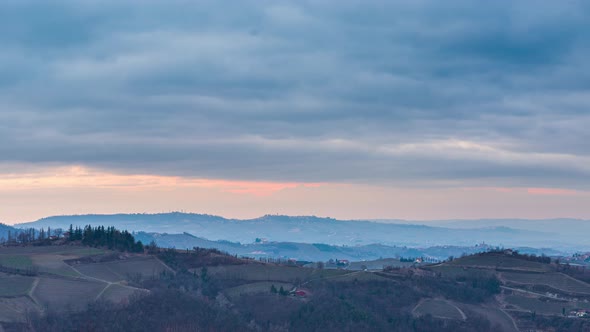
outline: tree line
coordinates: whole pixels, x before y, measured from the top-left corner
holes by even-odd
[[[54,243],[73,242],[78,242],[86,246],[103,247],[113,250],[133,252],[144,252],[144,246],[141,241],[136,241],[133,235],[126,230],[121,231],[114,227],[94,226],[88,225],[82,228],[71,225],[65,233],[61,228],[52,229],[51,227],[37,229],[31,228],[14,230],[8,230],[7,234],[7,238],[0,238],[0,245],[50,245]]]
[[[83,228],[75,227],[71,224],[69,230],[67,233],[67,241],[71,242],[75,241],[79,241],[84,245],[98,247],[107,247],[108,249],[121,251],[136,252],[144,252],[144,246],[141,241],[136,241],[132,234],[125,230],[121,231],[112,226],[110,227],[99,226],[93,227],[89,224]]]
[[[39,245],[48,244],[51,240],[55,240],[61,238],[63,234],[63,230],[60,228],[53,229],[49,226],[46,231],[44,227],[38,230],[33,228],[20,229],[16,230],[7,230],[7,238],[3,237],[0,238],[0,244],[6,245],[29,244],[35,244]]]

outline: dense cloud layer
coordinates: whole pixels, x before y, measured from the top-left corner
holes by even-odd
[[[590,64],[590,5],[584,1],[553,2],[525,1],[250,1],[229,2],[211,1],[65,1],[55,4],[19,0],[0,2],[0,163],[79,164],[125,172],[258,180],[470,185],[556,186],[583,189],[590,188]]]

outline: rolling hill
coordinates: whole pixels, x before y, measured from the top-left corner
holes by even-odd
[[[278,242],[268,242],[244,244],[227,241],[213,241],[198,237],[185,232],[181,234],[153,233],[140,232],[133,234],[136,238],[146,244],[153,241],[159,246],[163,248],[192,249],[193,247],[208,248],[213,248],[236,255],[257,258],[274,258],[278,257],[309,261],[327,261],[331,259],[343,259],[354,261],[376,260],[385,257],[399,257],[410,258],[425,257],[433,261],[444,260],[451,256],[458,257],[462,255],[477,253],[491,249],[488,245],[466,246],[447,246],[417,247],[397,246],[378,244],[374,244],[350,246],[344,246],[314,243]],[[549,249],[538,249],[517,247],[520,252],[550,255],[557,255],[562,253]]]
[[[133,231],[142,231],[150,233],[166,233],[170,234],[187,232],[196,236],[214,241],[221,240],[243,243],[253,243],[257,238],[275,242],[320,243],[351,246],[377,244],[414,247],[424,247],[442,245],[470,246],[478,243],[485,242],[496,246],[550,248],[573,250],[590,249],[586,240],[579,237],[573,238],[554,232],[543,232],[532,229],[518,229],[502,226],[468,228],[427,226],[422,224],[407,224],[354,220],[340,220],[310,216],[301,216],[297,217],[287,216],[269,215],[254,219],[240,220],[200,214],[176,213],[163,214],[129,214],[58,216],[41,219],[37,221],[17,225],[17,227],[56,227],[67,228],[71,223],[75,226],[94,225],[112,225],[118,228]]]
[[[132,253],[78,245],[76,241],[57,239],[46,245],[16,245],[0,247],[0,327],[7,331],[36,330],[54,331],[87,329],[98,330],[145,330],[146,326],[157,326],[157,330],[267,330],[320,330],[333,331],[346,329],[386,331],[405,331],[415,326],[424,331],[512,331],[549,328],[567,331],[583,330],[589,327],[590,321],[580,317],[563,317],[590,309],[590,284],[574,277],[573,268],[552,262],[549,258],[522,254],[512,250],[497,250],[469,255],[436,264],[398,264],[398,260],[387,258],[341,269],[311,264],[301,268],[289,262],[262,262],[234,257],[213,249],[182,250],[147,247],[144,252]],[[337,249],[332,246],[311,244],[318,250],[330,252]],[[207,244],[206,240],[185,234],[180,235]],[[135,317],[130,320],[116,318]]]
[[[14,233],[16,229],[13,227],[0,223],[0,239],[4,238],[5,240],[6,238],[7,240],[9,231],[12,233]]]

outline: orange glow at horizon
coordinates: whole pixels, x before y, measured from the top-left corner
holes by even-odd
[[[15,167],[0,169],[0,222],[11,223],[31,221],[47,216],[70,214],[155,213],[175,211],[185,211],[210,214],[239,219],[255,218],[265,214],[313,215],[347,219],[395,219],[420,220],[502,218],[524,218],[535,219],[568,217],[590,219],[590,192],[563,188],[522,187],[438,185],[414,187],[394,184],[325,183],[253,181],[222,179],[212,179],[142,174],[124,174],[81,166],[50,167],[31,169],[29,164]]]
[[[224,192],[239,194],[248,194],[258,196],[268,196],[278,191],[300,187],[316,188],[322,186],[322,183],[289,182],[247,181],[216,179],[190,178],[186,177],[138,174],[127,175],[111,173],[76,165],[77,166],[57,167],[42,171],[22,173],[0,174],[0,190],[22,190],[48,188],[87,188],[85,187],[120,189],[125,190],[141,190],[151,188],[161,189],[185,187],[210,188],[217,189]]]

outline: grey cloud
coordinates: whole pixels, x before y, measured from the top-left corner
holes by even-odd
[[[590,99],[587,94],[590,78],[586,58],[590,55],[588,6],[585,2],[551,3],[499,1],[485,4],[468,1],[438,1],[328,2],[314,1],[292,2],[258,1],[224,4],[217,1],[147,1],[140,6],[126,1],[65,1],[51,4],[21,1],[0,3],[0,73],[0,162],[77,163],[129,172],[137,171],[203,177],[313,181],[376,182],[449,181],[483,184],[510,184],[590,187],[590,170],[579,167],[589,156]],[[407,153],[383,153],[393,145],[442,143],[452,141],[468,142],[497,149],[487,158],[476,149],[443,144]],[[535,162],[522,161],[530,156]]]

